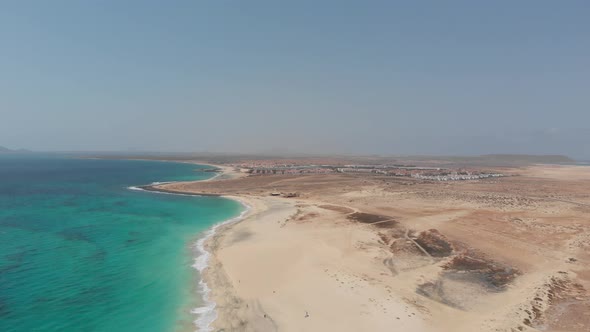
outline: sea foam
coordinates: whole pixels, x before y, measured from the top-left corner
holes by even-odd
[[[239,221],[244,218],[246,214],[250,211],[251,207],[244,202],[238,199],[235,199],[244,206],[244,210],[236,217],[217,224],[212,227],[204,233],[203,237],[198,240],[195,245],[195,249],[197,253],[193,267],[198,270],[200,275],[199,287],[204,302],[202,306],[195,308],[190,312],[199,316],[197,318],[194,322],[199,332],[204,331],[214,331],[210,324],[217,318],[216,305],[217,304],[210,299],[210,289],[203,279],[202,273],[208,266],[210,258],[210,253],[206,250],[205,245],[206,241],[212,237],[220,226]]]
[[[228,224],[242,220],[249,211],[252,208],[242,200],[232,197],[231,199],[238,201],[244,208],[240,215],[217,224],[213,226],[205,232],[203,236],[198,240],[194,246],[196,254],[197,255],[192,266],[198,271],[200,276],[199,284],[199,288],[204,304],[190,311],[198,317],[194,321],[198,332],[205,332],[213,331],[211,324],[217,318],[216,303],[209,299],[209,295],[211,290],[202,277],[202,273],[208,266],[210,258],[210,254],[205,248],[206,241],[211,238],[219,227]],[[126,189],[138,191],[147,191],[155,193],[185,196],[200,196],[192,194],[173,193],[160,191],[150,190],[135,186],[131,186]],[[155,185],[169,183],[173,182],[155,182],[149,185]],[[217,174],[214,178],[221,174]]]
[[[126,188],[130,190],[141,191],[146,191],[145,189],[135,186],[130,186]]]
[[[201,197],[204,195],[194,194],[190,194],[180,193],[170,192],[155,190],[146,189],[141,187],[135,186],[130,186],[126,188],[129,190],[140,191],[144,191],[152,193],[163,194],[171,195],[184,196],[188,196]],[[154,182],[149,185],[150,186],[164,184],[175,183],[173,182]]]

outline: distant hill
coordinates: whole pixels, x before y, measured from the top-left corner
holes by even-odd
[[[509,154],[489,154],[480,156],[484,159],[508,162],[538,163],[558,164],[565,163],[573,163],[576,161],[564,155],[531,155]]]
[[[514,166],[523,166],[535,164],[575,164],[576,161],[564,155],[537,155],[515,154],[486,154],[488,155],[470,156],[408,156],[399,158],[400,161],[405,161],[420,165],[432,166],[441,165],[448,167],[468,167],[505,166],[509,167]]]
[[[30,150],[22,149],[11,149],[1,146],[0,147],[0,153],[31,153],[31,151]]]

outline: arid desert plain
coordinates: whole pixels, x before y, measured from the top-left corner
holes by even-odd
[[[211,299],[217,303],[218,317],[213,324],[215,331],[585,331],[590,329],[590,167],[530,164],[489,169],[504,176],[451,181],[437,181],[410,176],[388,176],[379,172],[347,172],[283,174],[257,174],[237,164],[225,164],[223,175],[211,181],[164,184],[152,189],[229,196],[244,202],[250,209],[242,221],[222,226],[206,245],[213,257],[203,277],[211,289]]]

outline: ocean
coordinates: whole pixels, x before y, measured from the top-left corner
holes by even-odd
[[[211,167],[191,164],[150,161],[78,159],[54,156],[24,155],[1,155],[0,160],[0,331],[110,331],[196,331],[194,309],[205,311],[200,289],[198,271],[193,267],[199,251],[195,244],[213,225],[238,216],[244,207],[236,201],[218,197],[202,197],[161,194],[129,189],[134,186],[159,182],[207,179],[214,174],[198,170]]]

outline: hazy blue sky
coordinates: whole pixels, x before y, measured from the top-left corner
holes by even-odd
[[[0,145],[41,150],[118,150],[135,149],[181,151],[266,151],[409,154],[558,153],[590,160],[590,1],[290,1],[15,1],[0,1]]]

